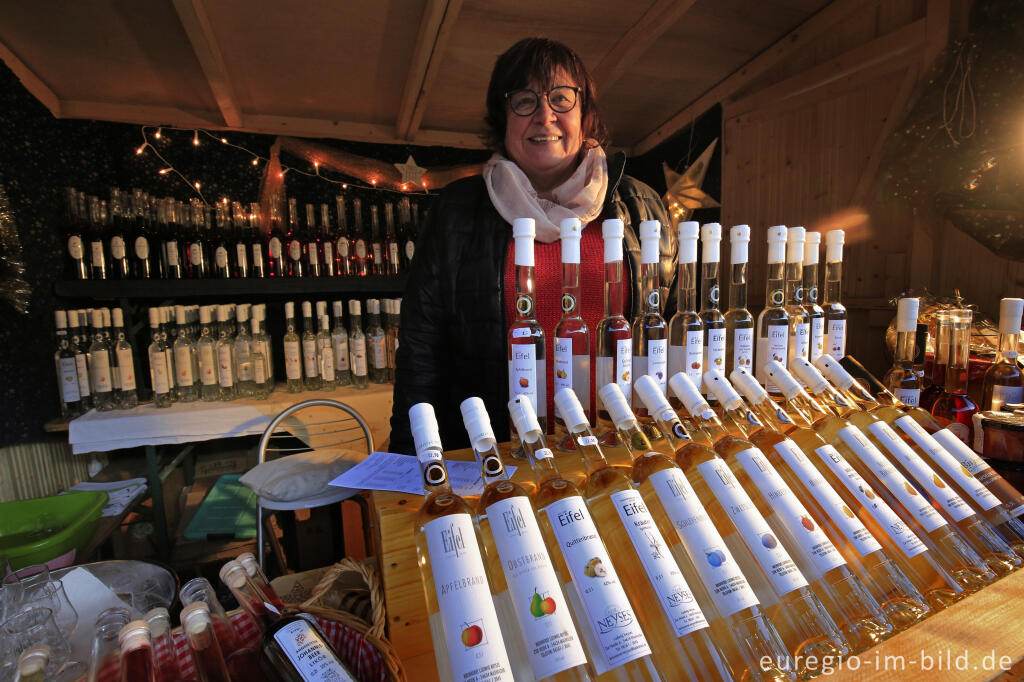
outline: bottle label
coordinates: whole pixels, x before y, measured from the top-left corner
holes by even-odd
[[[373,260],[374,264],[383,264],[383,259],[382,246],[380,243],[374,242],[372,244]]]
[[[572,372],[572,339],[556,337],[554,340],[554,389],[555,393],[564,388],[572,388],[573,373]]]
[[[253,358],[252,349],[249,344],[240,344],[236,346],[235,359],[235,369],[238,382],[247,382],[254,381],[253,370]]]
[[[105,351],[98,351],[91,354],[91,361],[90,372],[92,377],[93,387],[93,391],[98,394],[112,392],[112,381],[109,352]]]
[[[346,260],[349,256],[349,240],[345,237],[339,237],[336,242],[338,257]]]
[[[84,255],[84,251],[82,239],[77,235],[71,235],[68,240],[68,253],[73,260],[82,260]]]
[[[367,376],[367,363],[365,338],[355,338],[350,340],[349,346],[350,348],[350,362],[352,374],[357,377],[363,377]]]
[[[387,368],[386,345],[385,337],[382,336],[378,337],[371,337],[372,356],[373,367],[378,370]]]
[[[810,325],[807,323],[797,323],[795,326],[795,333],[793,343],[794,357],[808,358],[810,350]]]
[[[177,267],[180,265],[179,256],[178,245],[176,240],[169,240],[164,243],[164,248],[167,262],[169,267]]]
[[[219,385],[224,388],[231,388],[234,384],[234,367],[232,349],[230,345],[225,344],[217,348],[218,362],[218,375]]]
[[[677,350],[677,358],[671,364],[670,373],[684,372],[698,386],[703,372],[703,330],[685,331],[684,345]],[[674,346],[672,350],[676,350]]]
[[[252,357],[252,372],[254,382],[258,385],[262,385],[266,383],[267,379],[267,372],[265,356],[259,353],[254,353]]]
[[[813,317],[811,321],[810,354],[809,360],[813,362],[823,355],[824,351],[824,317]]]
[[[912,558],[928,549],[921,540],[880,497],[833,446],[828,444],[815,448],[815,452],[847,489],[855,499],[859,500],[861,504],[874,519],[879,526],[907,557]]]
[[[254,265],[262,265],[263,259],[262,249],[262,245],[257,243],[252,244],[252,249],[253,259]]]
[[[783,367],[787,367],[788,343],[788,325],[783,325],[768,326],[768,336],[758,338],[758,360],[756,369],[758,381],[770,392],[779,392],[774,383],[768,380],[765,368],[766,363],[773,360],[779,362]]]
[[[675,466],[655,472],[649,478],[656,494],[676,530],[684,548],[720,614],[724,617],[758,605],[758,600],[683,472]]]
[[[170,388],[169,383],[166,355],[162,351],[155,354],[151,354],[150,359],[152,386],[154,393],[161,395],[169,393]]]
[[[235,247],[236,255],[236,261],[239,267],[243,269],[248,265],[248,257],[246,244],[242,243],[237,243]],[[255,248],[257,245],[254,245],[254,250]],[[226,259],[225,261],[225,267],[226,265]]]
[[[790,536],[795,540],[807,561],[821,577],[834,568],[847,564],[843,558],[788,485],[758,448],[749,448],[735,455],[745,472],[771,507],[778,522],[789,531]]]
[[[228,267],[228,253],[226,247],[218,246],[215,251],[215,263],[218,268],[225,269]],[[241,251],[244,253],[244,246]]]
[[[414,257],[415,247],[415,242],[411,239],[405,242],[405,254],[408,261],[412,261]]]
[[[335,366],[338,371],[345,372],[349,371],[349,347],[347,335],[338,334],[332,337],[335,359]]]
[[[87,356],[83,353],[77,353],[75,356],[76,368],[78,379],[78,384],[80,396],[87,397],[91,395],[91,389],[89,377],[88,362]]]
[[[193,385],[194,379],[192,371],[192,364],[191,349],[187,346],[178,346],[173,349],[175,370],[176,374],[175,381],[178,386],[189,387]]]
[[[840,437],[885,486],[908,512],[922,527],[927,533],[946,525],[945,521],[931,506],[928,500],[903,476],[867,438],[860,430],[852,425],[839,430]]]
[[[655,593],[663,610],[677,638],[709,626],[682,574],[676,561],[672,556],[639,492],[635,488],[612,493],[610,497],[638,555],[652,589]]]
[[[516,496],[499,501],[487,507],[486,513],[535,678],[539,680],[552,676],[566,669],[586,664],[586,655],[543,539],[539,525],[528,497]]]
[[[720,504],[732,521],[747,547],[764,572],[776,593],[781,596],[808,585],[806,580],[759,512],[751,499],[742,488],[727,464],[723,460],[716,458],[697,465],[698,470]]]
[[[616,573],[588,509],[581,496],[571,496],[551,503],[544,509],[582,605],[583,616],[597,644],[590,652],[595,669],[599,675],[636,659],[651,655],[651,650],[629,601]]]
[[[893,391],[897,399],[907,406],[915,407],[919,405],[920,399],[920,389],[907,389],[895,388]]]
[[[211,386],[218,383],[216,364],[214,357],[214,349],[212,344],[204,343],[198,346],[198,361],[201,383],[206,386]]]
[[[668,343],[667,339],[654,340],[648,340],[648,353],[646,374],[652,377],[658,384],[662,393],[666,393],[667,387],[668,372],[667,361],[667,353]]]
[[[776,451],[855,550],[863,557],[880,550],[881,546],[856,515],[807,458],[799,447],[790,438],[778,443],[774,446]]]
[[[356,258],[360,260],[364,260],[367,255],[366,241],[362,239],[357,239],[355,243]]]
[[[397,242],[392,242],[388,244],[388,258],[391,263],[398,263],[399,257],[399,247]]]
[[[104,253],[103,242],[99,240],[95,240],[90,243],[91,251],[91,261],[93,265],[100,265],[104,260]]]
[[[995,385],[993,387],[992,404],[990,409],[994,411],[999,411],[1003,410],[1003,405],[1007,403],[1019,403],[1024,402],[1024,387],[1020,386],[1005,386]]]
[[[320,374],[325,382],[333,383],[335,380],[335,359],[330,339],[325,339],[319,342],[319,353],[321,365],[320,368]]]
[[[903,467],[924,490],[957,522],[974,515],[973,509],[937,474],[927,464],[888,424],[880,421],[869,425],[868,430]]]
[[[846,339],[846,320],[832,320],[828,322],[826,340],[826,350],[834,359],[839,360],[845,355]]]
[[[139,236],[134,241],[134,250],[136,257],[140,260],[146,260],[149,256],[149,243],[147,238],[143,236]]]
[[[754,332],[753,328],[738,328],[734,330],[733,355],[733,367],[737,369],[744,369],[749,372],[752,370],[754,353],[753,348],[753,336]]]
[[[61,395],[63,402],[68,403],[76,402],[80,400],[81,396],[79,391],[77,366],[74,357],[63,357],[58,359],[58,365]]]
[[[306,378],[313,378],[319,376],[318,366],[317,349],[316,340],[302,339],[302,351],[305,374]]]
[[[288,241],[288,255],[291,261],[300,261],[302,254],[302,243],[295,239]]]
[[[189,253],[190,261],[193,266],[199,266],[202,262],[202,253],[200,244],[196,243],[189,244]]]
[[[588,435],[586,436],[581,436],[578,441],[581,447],[592,446],[596,446],[600,444],[596,436]]]
[[[123,260],[126,256],[126,248],[124,240],[121,236],[113,236],[110,241],[111,254],[113,259],[118,260]]]
[[[333,244],[329,241],[325,241],[322,246],[323,250],[324,258],[324,262],[327,264],[332,264],[328,267],[333,267],[334,257]]]
[[[280,239],[276,237],[272,237],[269,241],[269,253],[270,257],[277,259],[281,258],[281,244]]]
[[[703,372],[715,370],[725,373],[726,351],[726,340],[727,332],[723,327],[719,329],[710,329],[706,330],[706,341],[704,351],[704,363]],[[705,385],[705,393],[707,395],[707,389]]]
[[[311,624],[304,619],[300,619],[288,623],[275,632],[273,637],[297,672],[300,678],[309,682],[355,682],[355,678],[349,673],[333,651]]]
[[[616,339],[614,375],[613,381],[617,383],[625,398],[628,404],[631,399],[632,376],[631,372],[632,366],[632,343],[631,339]],[[602,386],[605,384],[598,384]]]
[[[306,250],[307,260],[310,265],[315,266],[319,264],[318,254],[319,250],[317,242],[308,242]]]
[[[528,397],[536,413],[541,416],[541,409],[538,403],[538,378],[536,353],[536,346],[532,343],[527,344],[510,344],[511,358],[509,362],[509,374],[510,400],[517,396],[524,395]]]

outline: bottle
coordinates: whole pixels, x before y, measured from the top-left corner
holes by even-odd
[[[400,212],[402,216],[402,224],[401,237],[403,244],[403,256],[406,271],[410,268],[415,254],[415,243],[418,227],[411,214],[411,210],[408,198],[403,198],[400,203]]]
[[[302,301],[303,333],[301,339],[304,377],[303,384],[305,390],[319,390],[321,386],[321,381],[317,351],[316,329],[314,325],[311,301]]]
[[[55,315],[57,346],[54,356],[61,403],[61,417],[66,420],[73,419],[83,413],[81,397],[79,390],[77,369],[75,354],[70,345],[67,332],[67,313],[63,310],[56,310]]]
[[[254,241],[251,232],[251,217],[249,211],[239,202],[231,202],[231,218],[232,232],[230,236],[229,253],[231,257],[232,265],[229,277],[238,278],[247,278],[254,275],[252,271],[251,260],[251,251]]]
[[[119,379],[120,387],[117,406],[121,409],[132,409],[138,405],[137,384],[134,363],[134,349],[128,341],[124,326],[123,312],[121,308],[114,308],[112,316],[115,338],[113,346],[113,350],[116,363],[116,373]]]
[[[187,320],[185,307],[179,305],[174,307],[178,332],[173,344],[173,351],[176,391],[178,400],[182,402],[193,402],[199,398],[199,389],[197,379],[199,375],[198,356],[197,351],[187,332]]]
[[[381,233],[379,214],[379,207],[375,204],[370,206],[371,226],[370,232],[371,238],[372,265],[371,274],[380,275],[385,274],[384,244],[384,240]]]
[[[157,682],[156,669],[152,647],[151,633],[148,623],[144,620],[135,620],[122,627],[119,634],[121,682]]]
[[[331,234],[329,210],[327,203],[321,203],[320,207],[321,219],[318,238],[320,244],[321,268],[321,276],[328,277],[332,277],[336,276],[336,270],[337,266],[335,254],[335,245],[334,240]]]
[[[1024,299],[1016,298],[1003,298],[1000,302],[999,333],[999,345],[996,360],[984,375],[982,410],[1002,410],[1005,404],[1024,402],[1024,385],[1021,371],[1017,365],[1018,347],[1018,339],[1021,329],[1021,318],[1024,311]]]
[[[66,238],[65,265],[65,275],[68,279],[83,280],[89,279],[91,272],[85,256],[85,247],[83,233],[85,218],[79,211],[78,195],[75,189],[67,186],[66,191],[67,208],[65,220]]]
[[[967,444],[973,444],[973,417],[978,411],[978,407],[967,394],[968,371],[973,312],[969,309],[937,310],[935,316],[937,331],[935,361],[942,357],[945,364],[943,393],[931,407],[931,413],[939,424],[955,434]]]
[[[165,347],[166,362],[167,370],[167,379],[169,388],[170,398],[172,402],[177,402],[178,396],[176,382],[176,369],[174,363],[174,342],[176,338],[176,329],[173,324],[174,314],[174,310],[173,306],[164,306],[160,308],[160,331]]]
[[[183,607],[198,602],[203,602],[207,605],[216,639],[224,655],[228,656],[239,648],[239,636],[220,602],[210,581],[203,577],[198,577],[187,582],[179,591],[179,598]]]
[[[234,254],[237,250],[234,239],[234,230],[230,212],[232,207],[224,200],[215,206],[216,228],[211,236],[210,245],[212,260],[210,276],[216,279],[228,279],[232,277],[234,268],[232,262]]]
[[[423,479],[425,498],[415,521],[415,541],[440,679],[460,680],[484,676],[495,682],[511,682],[513,676],[486,575],[484,564],[469,505],[452,492],[442,454],[439,430],[432,406],[427,403],[417,403],[409,409],[410,424]]]
[[[927,323],[923,322],[919,322],[916,326],[915,341],[915,352],[912,366],[921,384],[922,391],[929,386],[929,380],[925,373],[925,359],[926,351],[929,339],[929,327]]]
[[[162,237],[161,246],[164,277],[168,279],[182,279],[184,273],[183,268],[180,237],[183,233],[183,225],[179,222],[178,203],[171,199],[165,199],[163,205],[165,223],[161,231]]]
[[[584,406],[590,424],[593,419],[590,379],[591,363],[590,331],[582,316],[580,245],[582,234],[582,226],[579,218],[567,218],[560,222],[562,274],[561,280],[562,290],[561,300],[562,316],[555,329],[554,350],[554,392],[564,388],[572,388]],[[560,416],[556,412],[555,419],[556,429],[555,448],[562,452],[572,452],[575,448]],[[582,461],[575,469],[582,470]]]
[[[92,383],[93,404],[97,411],[112,411],[116,406],[113,388],[111,349],[103,334],[103,319],[102,312],[95,308],[92,312],[92,321],[93,339],[89,349],[89,373]]]
[[[200,335],[196,343],[197,364],[199,375],[199,396],[202,401],[209,402],[218,400],[220,392],[219,387],[218,365],[216,347],[216,341],[212,334],[212,324],[213,310],[217,306],[202,306],[199,310],[199,319],[201,327]]]
[[[343,302],[337,299],[332,305],[334,322],[331,333],[331,338],[335,361],[335,369],[338,386],[349,386],[352,382],[349,360],[349,351],[348,334],[343,322]]]
[[[273,384],[269,369],[268,353],[270,348],[269,338],[265,338],[262,328],[259,306],[252,306],[252,317],[250,323],[252,340],[251,345],[252,373],[254,388],[254,398],[262,400],[267,400],[273,389]]]
[[[394,218],[394,205],[388,202],[385,206],[385,238],[384,242],[385,252],[385,265],[383,274],[398,275],[402,270],[402,263]]]
[[[89,199],[88,218],[89,232],[88,236],[89,244],[90,279],[106,279],[110,276],[108,258],[104,241],[105,235],[105,227],[101,221],[100,204],[98,197],[92,196]]]
[[[785,366],[788,356],[788,344],[789,318],[783,306],[785,299],[783,287],[786,249],[787,230],[785,226],[773,226],[768,229],[768,261],[765,307],[758,316],[757,325],[757,352],[756,375],[758,381],[764,385],[771,394],[775,395],[779,393],[777,387],[769,380],[765,368],[768,362],[775,361]]]
[[[182,626],[198,678],[203,682],[230,682],[230,676],[225,661],[225,655],[221,648],[215,633],[209,606],[205,601],[196,601],[189,604],[182,609],[180,616]]]
[[[335,389],[337,385],[334,350],[330,330],[330,320],[325,311],[319,315],[320,325],[317,337],[317,348],[322,390],[330,391]],[[318,305],[325,302],[318,302]]]
[[[380,321],[380,300],[371,298],[367,300],[367,326],[365,335],[368,343],[368,354],[370,362],[369,371],[369,378],[372,383],[382,384],[387,382],[387,358],[385,334]]]
[[[550,431],[547,416],[547,398],[545,344],[544,332],[535,315],[534,245],[535,225],[533,219],[521,218],[513,221],[513,228],[516,287],[515,310],[515,320],[510,324],[508,334],[508,366],[509,400],[521,394],[528,397],[546,433]]]
[[[729,307],[725,314],[727,346],[731,343],[731,349],[726,356],[726,372],[732,372],[736,367],[752,373],[754,357],[754,319],[747,307],[747,270],[750,233],[750,227],[746,225],[738,225],[730,228],[731,262],[732,273],[729,294]],[[693,381],[694,376],[688,373]]]
[[[286,237],[283,229],[283,224],[279,202],[279,197],[273,196],[270,202],[270,229],[267,236],[268,241],[267,252],[267,269],[270,277],[287,277],[289,272],[288,259],[285,252]]]
[[[566,599],[547,549],[527,490],[509,479],[497,449],[497,444],[483,400],[472,396],[462,402],[460,408],[485,487],[480,497],[475,518],[478,534],[481,539],[490,586],[503,631],[503,638],[509,650],[514,673],[531,679],[559,681],[590,680],[584,648],[575,626],[570,604]]]
[[[264,391],[267,395],[273,391],[275,382],[272,342],[266,327],[266,304],[256,304],[252,309],[253,348],[255,353],[259,353],[263,359],[263,368],[266,378],[266,385]]]
[[[393,383],[395,379],[395,372],[397,365],[397,352],[399,343],[398,338],[400,326],[400,311],[401,299],[384,299],[388,307],[385,315],[386,323],[385,329],[388,363],[388,380]]]
[[[122,280],[130,279],[132,275],[132,269],[129,254],[127,234],[129,223],[127,215],[129,211],[127,197],[118,188],[111,188],[110,211],[110,223],[108,231],[108,240],[110,255],[111,274],[113,279]]]
[[[789,319],[789,335],[787,363],[792,363],[795,357],[809,358],[811,337],[810,328],[810,319],[804,307],[803,266],[805,231],[803,227],[790,227],[787,232],[787,255],[785,267],[785,294],[786,302],[785,309]]]
[[[206,227],[206,219],[205,212],[201,203],[196,198],[189,207],[191,218],[189,222],[191,226],[191,237],[187,250],[188,256],[186,264],[186,277],[194,279],[205,279],[211,276],[212,266],[210,252],[211,245]]]
[[[131,275],[132,279],[149,279],[157,277],[159,272],[159,266],[156,260],[152,257],[150,248],[151,226],[147,209],[145,196],[141,189],[132,189],[131,212],[128,245]]]
[[[306,260],[305,277],[322,277],[322,240],[318,231],[315,218],[314,207],[312,203],[305,204],[306,222],[305,240],[303,244],[303,250]]]
[[[244,277],[263,278],[267,276],[267,268],[264,239],[261,233],[261,220],[259,204],[254,202],[249,205],[248,213],[241,207],[242,215],[236,217],[241,233],[236,249],[243,249],[236,255],[236,277]],[[247,269],[243,271],[242,266],[243,262],[247,265]]]
[[[296,199],[290,198],[288,202],[288,231],[283,242],[285,265],[288,277],[301,278],[307,276],[307,268],[305,263],[306,245],[306,236],[300,225]]]
[[[627,594],[589,508],[576,485],[561,476],[552,452],[546,445],[542,430],[530,401],[522,395],[509,401],[510,415],[533,471],[537,486],[533,501],[539,523],[556,570],[570,600],[591,664],[598,679],[655,680],[662,679],[631,600]],[[571,389],[563,389],[555,396],[571,393]]]
[[[704,359],[704,324],[696,309],[696,276],[697,242],[699,235],[699,223],[691,221],[678,223],[679,257],[677,279],[677,310],[669,322],[669,349],[668,376],[685,371],[694,381],[700,381]]]
[[[303,357],[300,338],[296,331],[294,302],[285,302],[285,333],[283,337],[283,347],[285,364],[287,389],[289,393],[303,392]]]
[[[238,305],[236,315],[237,332],[233,342],[234,370],[237,386],[237,396],[243,398],[256,398],[257,388],[253,343],[253,338],[250,333],[250,308],[248,304]]]
[[[217,310],[219,327],[216,345],[216,352],[218,367],[218,399],[222,401],[230,401],[238,397],[237,388],[237,381],[235,373],[235,359],[233,341],[231,337],[230,314],[230,307],[226,305],[219,305]]]
[[[349,353],[350,359],[349,363],[352,377],[352,387],[359,389],[364,389],[368,387],[368,369],[366,336],[362,330],[361,313],[361,302],[353,298],[349,303]]]
[[[814,363],[825,351],[825,314],[823,309],[819,304],[818,273],[821,233],[807,230],[805,237],[803,263],[803,278],[804,308],[810,323],[809,359]]]
[[[888,376],[888,387],[902,403],[911,406],[919,406],[921,389],[920,379],[913,369],[916,342],[915,338],[917,322],[919,299],[913,298],[902,298],[898,301],[896,324],[896,346],[893,366]]]
[[[632,331],[630,323],[624,316],[624,300],[627,283],[623,261],[623,245],[624,223],[617,219],[609,219],[602,222],[602,234],[604,241],[604,313],[596,332],[595,385],[599,387],[612,382],[617,383],[627,399],[631,399],[632,373],[631,353],[632,349]],[[605,445],[616,446],[618,437],[609,416],[600,405],[595,405],[600,439]]]
[[[284,607],[283,602],[271,585],[269,580],[261,568],[255,556],[249,552],[245,552],[236,556],[236,561],[242,565],[245,570],[251,584],[255,585],[258,590],[262,593],[262,601],[271,605],[281,611]]]
[[[727,349],[725,319],[720,310],[720,290],[719,283],[720,247],[722,235],[721,225],[717,223],[708,223],[701,227],[702,255],[702,265],[701,292],[702,302],[700,314],[704,326],[703,371],[714,368],[723,369],[726,363]],[[707,394],[707,386],[701,387]],[[709,396],[709,400],[714,400],[713,396]]]
[[[356,276],[365,276],[371,273],[371,264],[367,256],[368,250],[368,245],[362,215],[362,201],[358,198],[354,198],[352,202],[353,208],[353,218],[355,234],[353,238],[354,242],[354,251],[355,253],[352,264],[353,271],[352,274]]]
[[[841,289],[841,278],[844,236],[844,230],[831,230],[825,234],[826,254],[823,307],[825,315],[825,351],[838,361],[846,354],[846,331],[847,311],[840,301]]]
[[[632,384],[639,376],[650,375],[661,385],[666,385],[668,366],[668,326],[660,313],[660,291],[658,270],[660,257],[659,247],[661,226],[655,219],[640,222],[639,233],[641,245],[641,262],[642,300],[637,307],[638,313],[632,324]],[[660,440],[661,436],[644,408],[638,407],[646,427],[654,430],[650,435],[654,440]],[[635,407],[639,399],[634,395],[631,400]]]
[[[337,269],[336,271],[338,276],[347,277],[353,274],[352,262],[350,256],[350,244],[348,235],[347,218],[344,197],[341,195],[336,195],[337,225],[335,239],[335,252],[337,260]]]
[[[83,329],[80,325],[80,312],[76,310],[67,311],[69,328],[71,332],[70,349],[74,354],[76,369],[78,388],[83,414],[93,407],[91,384],[88,365],[88,352],[89,344]]]
[[[154,661],[156,668],[156,675],[159,682],[176,682],[182,679],[176,659],[173,641],[170,615],[167,609],[163,607],[156,607],[145,613],[144,618],[150,628],[152,641]]]
[[[45,682],[51,678],[47,676],[47,671],[52,655],[51,647],[46,644],[33,644],[22,651],[18,656],[13,677],[14,682]]]

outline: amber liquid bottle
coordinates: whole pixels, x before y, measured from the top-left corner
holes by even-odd
[[[668,326],[660,313],[659,250],[661,227],[659,221],[642,221],[639,228],[641,245],[641,271],[643,299],[637,307],[638,312],[633,322],[632,383],[640,376],[649,375],[664,389],[667,385],[668,361]],[[638,397],[632,396],[632,402],[651,440],[662,440],[661,436],[645,408],[638,404]]]
[[[920,378],[913,369],[916,343],[916,334],[919,300],[915,298],[901,298],[898,303],[896,325],[897,338],[893,366],[888,375],[888,388],[904,405],[919,406],[922,387]]]
[[[726,325],[726,335],[728,350],[726,357],[726,371],[731,372],[737,368],[750,372],[754,370],[754,319],[747,307],[747,271],[750,235],[750,227],[746,225],[738,225],[730,228],[731,272],[731,280],[729,292],[729,308],[724,314]]]
[[[938,347],[945,349],[945,381],[942,393],[931,407],[932,414],[940,424],[951,431],[967,444],[973,443],[973,417],[978,411],[977,406],[967,394],[967,381],[973,311],[966,309],[936,311],[935,315],[937,327],[936,352],[936,359],[938,359]]]
[[[702,253],[701,274],[701,305],[700,314],[704,327],[703,372],[712,369],[724,369],[726,365],[727,345],[726,320],[720,309],[720,290],[719,281],[722,228],[719,223],[710,223],[702,226],[701,231]],[[709,402],[715,402],[706,385],[702,385],[702,390]]]
[[[684,372],[694,380],[698,382],[703,370],[704,324],[696,309],[696,278],[697,244],[699,236],[699,223],[691,221],[678,223],[679,254],[677,278],[677,310],[669,321],[669,350],[668,377],[679,372]]]
[[[1018,351],[1018,340],[1021,329],[1021,320],[1024,309],[1024,299],[1016,298],[1003,298],[1000,303],[999,334],[999,345],[998,354],[994,363],[986,372],[983,384],[982,410],[1001,410],[1006,403],[1019,403],[1024,401],[1024,378],[1017,363]]]

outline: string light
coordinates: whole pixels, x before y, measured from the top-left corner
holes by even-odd
[[[251,162],[253,166],[258,166],[259,160],[258,158],[253,158]]]
[[[170,168],[164,168],[159,171],[159,175],[164,175],[172,171],[174,169]]]
[[[144,144],[143,145],[137,148],[135,153],[137,154],[135,155],[141,155],[145,150],[147,146],[148,145]]]
[[[199,141],[198,130],[195,130],[192,142],[194,146],[198,146],[199,145]]]
[[[162,139],[162,129],[158,128],[154,134],[154,138],[158,140]]]

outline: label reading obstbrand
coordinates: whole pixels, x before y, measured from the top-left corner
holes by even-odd
[[[319,376],[318,365],[316,341],[308,339],[303,339],[302,344],[303,365],[306,377],[315,377]]]
[[[758,601],[753,591],[682,471],[677,468],[668,468],[652,474],[649,479],[660,501],[676,530],[689,557],[721,616],[728,617],[740,611],[757,605]]]
[[[960,521],[975,514],[970,506],[935,472],[925,462],[889,425],[879,421],[868,426],[868,430],[903,467],[925,490],[930,496],[940,504],[955,521]]]
[[[810,350],[810,327],[809,323],[799,323],[794,325],[795,329],[794,342],[794,357],[799,357],[808,358]]]
[[[520,395],[527,395],[536,412],[538,409],[538,398],[537,394],[538,386],[536,351],[536,346],[532,343],[510,345],[511,357],[509,361],[509,374],[510,400]]]
[[[707,329],[706,332],[707,337],[704,352],[704,373],[713,369],[721,372],[725,372],[726,352],[726,331],[724,327],[716,329]],[[704,386],[704,394],[708,393],[708,387]]]
[[[733,353],[733,367],[745,369],[749,372],[752,370],[754,353],[753,328],[738,328],[734,330]]]
[[[556,337],[554,340],[554,390],[556,393],[563,388],[572,388],[572,338],[566,338]]]
[[[535,678],[539,680],[575,666],[586,665],[586,656],[542,537],[538,523],[528,497],[518,496],[496,502],[487,508],[486,513]]]
[[[286,375],[287,379],[292,380],[298,380],[302,378],[302,362],[299,344],[297,341],[288,341],[284,343],[284,352]]]
[[[312,682],[355,682],[354,678],[348,673],[334,652],[308,622],[302,619],[287,624],[275,632],[273,637],[303,679]]]
[[[648,365],[645,373],[654,379],[659,386],[662,393],[666,393],[668,376],[667,357],[667,353],[668,343],[667,339],[648,340]],[[641,376],[638,373],[634,376]]]
[[[112,381],[109,355],[106,351],[92,353],[91,374],[93,381],[93,389],[95,393],[106,393],[112,391]]]
[[[907,389],[895,388],[893,391],[897,399],[901,401],[905,405],[913,407],[918,406],[920,401],[920,389]]]
[[[839,431],[840,437],[896,498],[928,533],[947,524],[923,496],[914,487],[856,427],[848,426]]]
[[[192,386],[194,379],[192,371],[192,363],[191,348],[187,346],[184,345],[174,348],[174,362],[176,373],[175,381],[178,386],[188,387]]]
[[[58,364],[59,374],[61,381],[61,391],[62,399],[65,403],[78,402],[81,398],[78,385],[78,375],[76,363],[74,357],[65,357],[59,359]]]
[[[232,347],[228,345],[223,345],[217,348],[218,364],[218,375],[219,385],[224,388],[231,388],[234,384],[234,370],[232,352]]]
[[[333,336],[333,342],[335,361],[335,366],[337,371],[346,372],[349,368],[349,360],[348,339],[347,335],[339,335]]]
[[[358,337],[351,340],[349,344],[350,350],[350,366],[353,375],[359,377],[367,376],[367,365],[365,337]]]
[[[718,458],[697,464],[698,470],[708,485],[715,497],[729,516],[745,544],[760,566],[777,594],[783,596],[796,589],[806,587],[808,583],[737,480],[725,462]]]
[[[451,514],[427,522],[423,527],[443,629],[446,647],[450,661],[454,680],[466,680],[509,681],[513,679],[484,567],[472,520],[469,514]]]
[[[152,387],[154,393],[161,395],[169,393],[169,387],[167,366],[165,356],[161,353],[150,356],[150,363]]]
[[[636,659],[651,655],[651,650],[617,575],[587,507],[581,496],[571,496],[552,503],[545,508],[554,535],[572,578],[574,585],[583,607],[583,614],[596,642],[591,651],[592,661],[599,675]]]
[[[909,559],[927,550],[927,548],[920,539],[877,494],[870,486],[852,467],[832,445],[823,445],[814,451],[851,493],[864,507],[880,527]]]
[[[810,352],[810,359],[812,363],[824,354],[824,317],[816,317],[811,319]]]
[[[841,498],[792,440],[787,439],[774,445],[776,451],[806,488],[848,541],[861,556],[866,556],[881,549],[881,546],[851,509],[843,502]]]
[[[895,424],[905,433],[944,471],[946,475],[956,483],[985,511],[1000,505],[1001,501],[979,481],[969,467],[978,465],[970,458],[963,458],[967,461],[960,461],[952,450],[948,450],[929,434],[911,416],[907,415],[895,420]],[[964,445],[964,450],[973,455],[969,448]]]
[[[198,360],[200,375],[200,380],[203,385],[211,386],[217,383],[216,363],[214,357],[214,350],[212,344],[201,344],[198,349]]]
[[[613,492],[610,497],[629,536],[632,544],[640,559],[651,587],[655,594],[677,638],[709,626],[684,578],[655,524],[654,520],[636,489]]]
[[[829,571],[846,563],[835,547],[786,483],[758,448],[749,448],[737,454],[737,459],[748,476],[771,507],[777,519],[789,532],[819,575],[823,575]]]
[[[836,360],[840,360],[845,355],[846,339],[846,320],[832,320],[827,323],[827,331],[825,341],[826,352]]]

